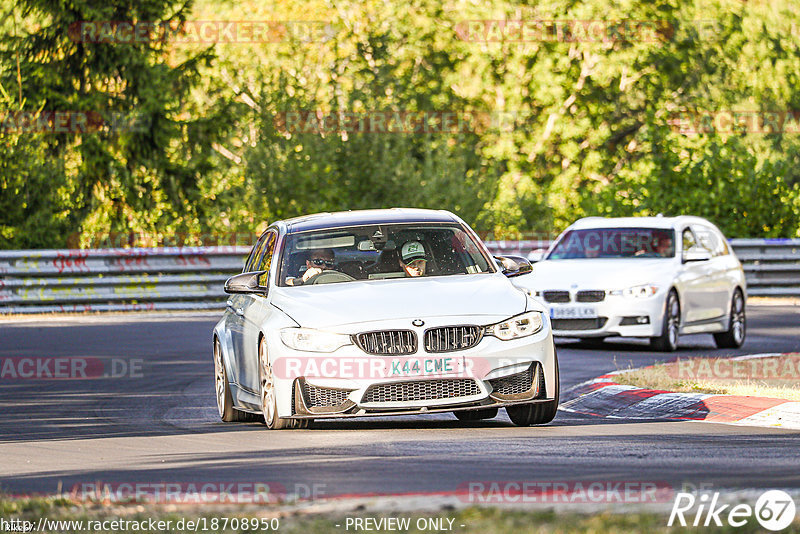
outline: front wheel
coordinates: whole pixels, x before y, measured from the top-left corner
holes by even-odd
[[[673,288],[667,296],[662,324],[662,331],[661,335],[650,339],[651,346],[656,350],[664,352],[671,352],[676,350],[678,346],[679,331],[680,325],[680,304],[677,293]]]
[[[274,376],[272,367],[268,357],[266,342],[265,338],[262,337],[259,343],[259,378],[261,394],[261,405],[264,422],[268,429],[272,430],[276,430],[296,428],[308,428],[310,424],[310,420],[297,420],[278,416],[277,399],[274,382]]]
[[[714,334],[715,345],[719,348],[740,348],[744,342],[746,335],[746,325],[745,304],[743,295],[740,289],[736,288],[732,297],[728,330],[721,333]]]
[[[215,371],[215,387],[218,410],[218,414],[223,422],[237,422],[252,421],[256,419],[255,415],[236,409],[234,406],[231,392],[225,369],[219,340],[214,338],[213,352]]]
[[[506,407],[507,414],[512,422],[518,426],[526,426],[546,424],[550,422],[554,419],[558,409],[560,390],[560,382],[557,356],[554,351],[555,379],[555,394],[553,400],[548,402],[527,404]]]

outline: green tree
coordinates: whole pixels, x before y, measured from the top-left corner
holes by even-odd
[[[126,43],[83,40],[75,30],[82,22],[184,20],[192,4],[168,0],[96,2],[74,2],[69,5],[43,0],[24,0],[10,6],[11,17],[19,20],[19,30],[0,37],[0,84],[5,88],[21,88],[13,109],[34,113],[69,112],[102,118],[104,125],[97,131],[57,133],[24,133],[13,141],[17,151],[46,154],[49,188],[41,188],[38,180],[28,180],[24,169],[21,182],[3,189],[4,198],[11,195],[25,205],[16,217],[5,222],[8,245],[22,247],[41,245],[64,246],[71,237],[64,230],[82,233],[84,242],[108,233],[194,231],[205,198],[197,185],[203,173],[220,164],[211,147],[227,110],[208,106],[199,115],[190,98],[198,76],[198,66],[214,59],[210,51],[173,64],[166,43],[154,39]],[[46,224],[47,220],[62,220],[61,226]],[[14,159],[14,153],[4,153],[3,158]],[[43,224],[32,228],[31,219]]]

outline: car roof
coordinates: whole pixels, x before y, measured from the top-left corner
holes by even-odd
[[[287,233],[294,233],[320,229],[381,224],[404,223],[449,223],[460,222],[454,214],[444,210],[436,210],[405,208],[391,208],[389,209],[380,209],[345,211],[329,213],[320,213],[303,216],[276,222],[277,225],[285,226]]]
[[[680,228],[686,225],[691,224],[701,223],[715,227],[714,225],[705,219],[694,216],[682,216],[670,217],[657,216],[653,217],[621,217],[615,218],[593,217],[587,217],[580,219],[572,224],[569,228],[574,229],[607,228]]]

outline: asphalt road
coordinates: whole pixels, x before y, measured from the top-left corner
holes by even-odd
[[[502,412],[495,421],[459,423],[451,414],[319,423],[311,430],[268,432],[258,423],[223,424],[218,420],[213,392],[213,367],[209,342],[213,315],[130,315],[65,318],[51,316],[32,320],[0,321],[0,358],[25,356],[46,359],[81,356],[92,358],[88,373],[121,375],[89,379],[16,379],[5,374],[0,383],[0,489],[12,493],[53,493],[87,483],[224,482],[273,483],[300,494],[313,490],[320,496],[372,493],[450,492],[471,481],[555,481],[572,480],[657,481],[678,487],[683,484],[721,488],[800,488],[800,432],[693,422],[609,420],[560,412],[554,422],[546,427],[514,428]],[[711,335],[683,337],[678,354],[652,353],[645,343],[629,339],[591,345],[561,339],[558,344],[563,391],[605,372],[690,355],[724,355],[800,351],[800,307],[758,307],[748,308],[749,336],[742,350],[715,350]]]

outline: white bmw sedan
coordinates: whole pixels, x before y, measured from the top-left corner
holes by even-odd
[[[601,339],[609,336],[648,337],[655,349],[666,351],[676,350],[680,334],[712,333],[718,348],[736,348],[743,344],[746,331],[745,303],[746,293],[745,277],[740,263],[719,229],[703,218],[685,216],[670,218],[658,217],[608,218],[591,217],[578,220],[563,232],[552,245],[542,261],[534,265],[532,275],[519,278],[515,283],[548,306],[555,336]]]
[[[546,307],[512,284],[509,278],[529,274],[531,266],[524,258],[492,257],[475,233],[454,214],[444,211],[389,209],[311,215],[272,224],[258,239],[241,273],[229,279],[224,288],[230,295],[225,313],[213,330],[216,397],[222,421],[264,420],[269,429],[302,428],[315,419],[453,412],[462,421],[494,417],[504,407],[513,423],[524,426],[547,423],[555,417],[559,395],[558,365]]]

